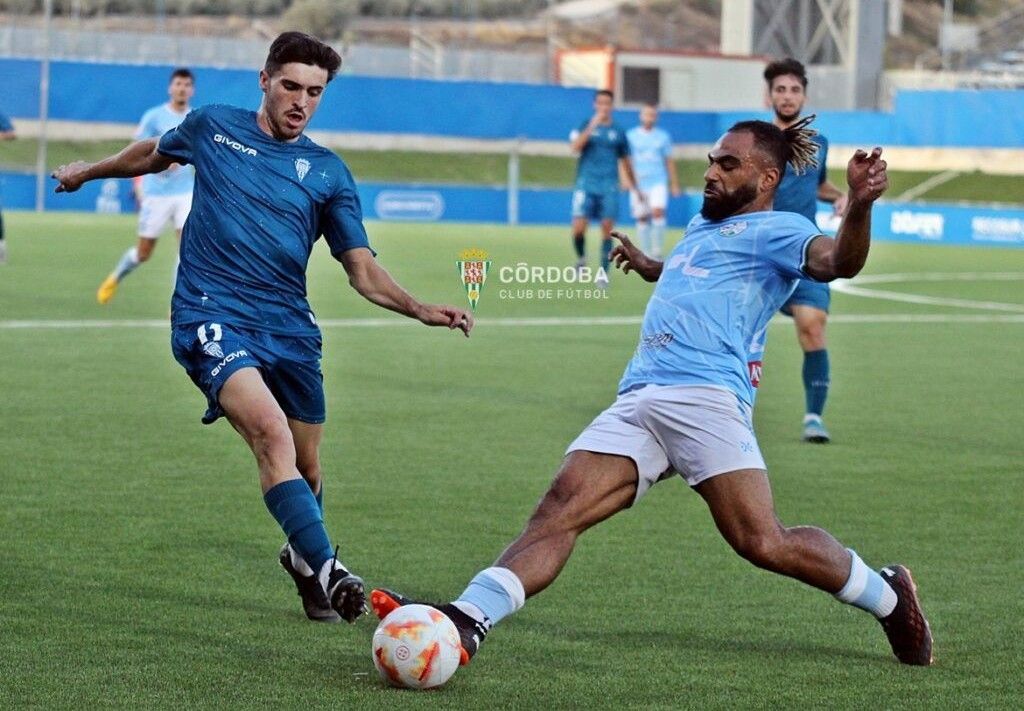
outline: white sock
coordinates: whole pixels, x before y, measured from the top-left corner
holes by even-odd
[[[287,546],[292,566],[303,576],[310,576],[314,575],[314,572],[308,564],[290,544]]]
[[[132,247],[124,253],[115,268],[114,273],[115,278],[118,282],[140,265],[138,254],[137,247]]]
[[[665,230],[667,222],[665,217],[652,218],[651,240],[652,248],[650,254],[655,257],[660,257],[663,250]]]
[[[892,612],[896,605],[897,599],[895,592],[883,578],[875,571],[868,568],[854,550],[847,549],[851,556],[851,568],[848,580],[844,586],[835,596],[838,600],[872,613],[879,619],[886,617]]]
[[[637,234],[641,250],[646,254],[651,254],[651,245],[650,241],[651,233],[651,226],[649,222],[645,221],[641,222],[637,222]]]

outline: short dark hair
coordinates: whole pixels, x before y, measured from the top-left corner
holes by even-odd
[[[264,68],[268,75],[273,76],[285,64],[295,62],[320,67],[328,72],[328,83],[335,77],[342,63],[341,57],[333,48],[310,35],[295,31],[281,33],[271,44]]]
[[[195,80],[192,71],[187,68],[179,67],[172,71],[169,81],[173,82],[175,78],[183,78],[194,82]]]
[[[806,89],[808,82],[804,65],[794,58],[784,58],[784,59],[773,61],[767,65],[763,75],[770,89],[773,81],[776,77],[788,75],[796,76],[800,81],[803,87]]]
[[[614,100],[614,95],[612,91],[607,89],[603,89],[595,91],[595,100],[598,96],[607,95],[610,99]]]
[[[780,173],[780,178],[784,174],[786,164],[790,163],[798,175],[817,165],[817,144],[812,140],[818,131],[807,127],[817,117],[813,114],[798,121],[786,129],[780,129],[772,123],[758,120],[739,121],[730,128],[729,132],[748,132],[753,135],[756,146],[771,158]]]

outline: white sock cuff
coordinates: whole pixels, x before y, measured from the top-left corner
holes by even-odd
[[[856,552],[851,549],[847,549],[851,556],[851,568],[849,577],[843,588],[834,595],[839,600],[846,603],[852,603],[860,597],[867,586],[869,569]]]
[[[664,217],[656,217],[652,218],[652,224],[657,227],[665,227],[667,223],[667,218],[663,216]]]
[[[510,569],[499,567],[491,567],[481,572],[492,579],[502,587],[508,595],[513,605],[513,612],[517,611],[523,607],[525,603],[525,591],[521,581]]]
[[[138,254],[138,250],[137,246],[129,249],[127,255],[134,264],[139,264],[140,262]]]

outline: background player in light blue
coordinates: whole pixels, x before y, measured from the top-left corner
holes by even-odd
[[[308,618],[321,621],[354,620],[366,610],[363,582],[339,560],[324,526],[319,448],[326,413],[320,365],[322,337],[306,297],[306,268],[315,241],[323,234],[333,256],[342,263],[351,286],[368,301],[432,325],[470,332],[473,318],[463,309],[421,303],[401,288],[376,261],[363,226],[360,202],[352,176],[339,157],[302,134],[342,61],[334,50],[309,35],[288,31],[274,40],[258,80],[264,96],[258,113],[220,104],[197,109],[163,138],[138,141],[117,155],[94,164],[76,163],[55,170],[59,191],[72,191],[88,180],[161,172],[174,162],[196,167],[195,201],[183,233],[180,268],[172,301],[172,351],[207,400],[206,423],[225,415],[255,454],[265,504],[288,538],[278,559],[294,580]]]
[[[752,426],[753,385],[750,376],[750,356],[761,354],[764,328],[803,276],[825,281],[858,274],[868,256],[872,204],[887,188],[886,164],[878,147],[870,154],[859,150],[848,163],[851,204],[834,240],[819,234],[815,225],[799,215],[771,211],[774,194],[788,162],[798,170],[812,166],[815,149],[808,131],[799,122],[785,132],[762,120],[736,123],[711,149],[702,209],[665,263],[647,257],[624,236],[612,256],[617,264],[657,284],[646,310],[636,351],[620,382],[617,400],[593,421],[569,447],[558,475],[523,530],[492,566],[480,572],[456,601],[439,607],[459,626],[467,658],[475,653],[492,625],[521,608],[527,598],[547,588],[563,569],[581,533],[631,505],[655,483],[677,472],[705,501],[719,531],[737,553],[758,567],[799,580],[877,617],[896,656],[903,664],[931,664],[931,637],[908,569],[898,564],[875,571],[823,529],[807,526],[784,527],[776,514],[766,469]],[[379,616],[411,600],[382,588],[370,597]],[[628,601],[630,580],[607,580],[607,595],[615,601]],[[636,541],[640,545],[665,546],[665,541]]]
[[[612,119],[613,93],[607,89],[595,92],[593,116],[570,133],[571,150],[579,154],[572,203],[572,233],[578,268],[586,267],[586,232],[590,219],[600,220],[602,233],[601,266],[607,274],[609,266],[609,256],[612,246],[611,235],[618,213],[620,174],[628,190],[636,191],[636,183],[629,157],[629,146],[624,129]],[[602,281],[597,284],[604,287],[608,282]]]
[[[793,318],[799,343],[804,354],[802,373],[805,392],[805,414],[803,422],[803,439],[808,442],[827,443],[831,439],[822,419],[830,383],[830,366],[825,333],[830,303],[829,285],[801,278],[793,294],[781,310]],[[800,174],[788,167],[776,192],[774,210],[797,213],[816,223],[817,200],[832,203],[836,214],[841,216],[846,209],[847,194],[828,181],[827,168],[828,140],[819,133],[815,138],[817,146],[817,168]],[[804,66],[794,58],[771,62],[763,72],[767,85],[767,99],[774,112],[773,124],[784,130],[799,120],[806,98],[807,77]]]
[[[0,111],[0,140],[12,140],[17,137],[13,125],[8,117]],[[0,200],[0,265],[5,264],[7,260],[7,246],[5,238],[2,209],[2,200]]]
[[[194,178],[193,166],[172,163],[162,172],[148,175],[136,182],[137,198],[141,194],[137,244],[124,253],[112,272],[102,282],[97,292],[97,299],[100,304],[106,304],[113,298],[122,279],[151,257],[161,232],[169,221],[173,222],[177,237],[176,250],[179,245],[183,227],[191,206]],[[194,93],[194,76],[188,68],[178,68],[172,72],[168,89],[169,101],[148,110],[141,119],[134,136],[136,140],[158,138],[179,125],[191,110],[190,101]]]
[[[656,126],[659,111],[653,104],[645,104],[640,111],[640,125],[629,130],[627,136],[630,148],[630,158],[639,190],[630,193],[630,203],[632,214],[637,224],[637,232],[641,249],[655,258],[661,258],[666,224],[666,210],[669,194],[678,197],[680,190],[675,164],[672,158],[672,141],[668,132]]]

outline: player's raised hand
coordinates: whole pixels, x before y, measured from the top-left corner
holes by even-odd
[[[445,326],[451,330],[460,329],[467,338],[474,325],[474,320],[472,314],[466,310],[447,305],[425,305],[418,319],[427,326]]]
[[[59,181],[59,183],[55,190],[56,193],[66,192],[70,193],[78,190],[87,179],[86,170],[92,165],[82,161],[77,161],[70,164],[59,166],[56,170],[52,172],[51,177]]]
[[[647,281],[652,282],[657,280],[661,272],[662,263],[648,257],[636,246],[626,234],[613,230],[610,235],[619,242],[610,253],[609,258],[613,264],[627,274],[631,271],[635,272]]]
[[[872,202],[878,199],[888,187],[887,164],[882,158],[882,147],[875,147],[870,154],[862,150],[858,150],[849,161],[847,171],[847,179],[850,189],[850,199],[859,202]]]

